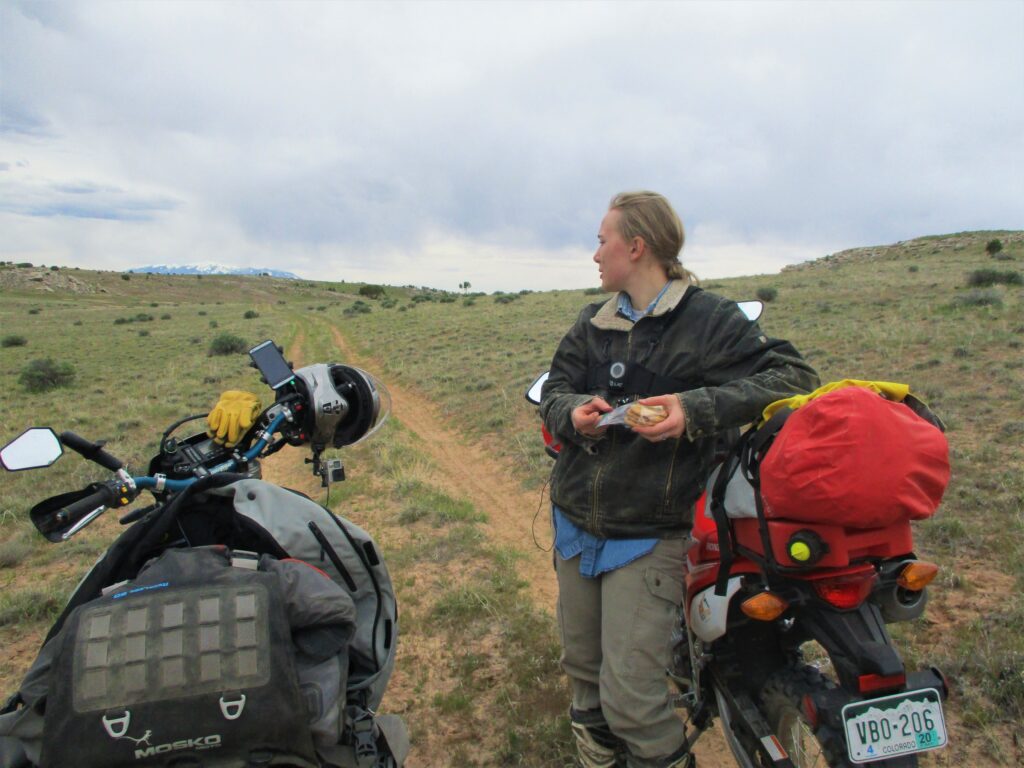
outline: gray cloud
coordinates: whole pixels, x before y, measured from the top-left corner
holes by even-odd
[[[112,185],[87,182],[44,184],[21,180],[5,184],[0,190],[0,213],[4,212],[31,217],[59,217],[129,221],[150,221],[159,213],[175,210],[178,205],[177,201],[167,197],[131,193]]]
[[[8,216],[48,216],[68,231],[31,229],[23,247],[44,250],[75,240],[72,219],[114,213],[137,222],[173,210],[175,227],[160,234],[193,251],[216,232],[208,247],[223,261],[254,252],[289,263],[330,264],[340,271],[392,269],[429,276],[431,258],[438,273],[450,269],[437,243],[458,243],[459,254],[491,253],[479,268],[493,272],[494,287],[513,288],[544,279],[544,264],[585,261],[607,200],[620,189],[644,187],[661,190],[677,205],[691,233],[688,254],[730,254],[738,271],[768,263],[735,254],[779,252],[775,265],[836,249],[962,229],[1016,227],[1024,225],[1024,53],[1018,43],[1024,5],[997,3],[857,3],[325,4],[265,3],[244,8],[233,4],[153,3],[46,6],[21,4],[0,9],[5,77],[5,117],[18,129],[0,133],[0,155],[11,162],[31,161],[36,185],[0,192]],[[98,189],[74,192],[78,179],[91,179]]]

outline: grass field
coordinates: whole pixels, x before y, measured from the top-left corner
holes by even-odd
[[[207,356],[216,334],[235,334],[251,344],[273,336],[301,362],[340,358],[333,331],[340,331],[356,353],[379,362],[383,381],[421,394],[463,440],[480,446],[521,486],[538,494],[551,468],[539,442],[537,416],[522,396],[584,304],[603,297],[578,291],[466,296],[410,287],[389,289],[382,299],[359,298],[356,286],[256,278],[152,276],[0,266],[0,383],[5,393],[0,443],[32,425],[50,425],[109,442],[109,449],[140,470],[154,451],[164,426],[185,415],[204,413],[223,389],[260,387],[244,355]],[[791,339],[827,380],[849,377],[908,382],[947,422],[954,476],[938,516],[916,527],[919,553],[942,566],[925,618],[893,629],[910,662],[940,666],[954,682],[950,704],[952,746],[928,764],[1017,765],[1022,759],[1021,723],[1024,719],[1024,604],[1016,598],[1024,584],[1024,289],[1007,276],[1024,271],[1024,232],[956,234],[843,253],[775,275],[712,281],[704,287],[739,300],[775,289],[761,324],[768,334]],[[396,419],[376,439],[344,453],[350,480],[332,492],[329,505],[375,533],[385,553],[400,597],[402,642],[390,704],[409,721],[423,765],[568,765],[567,697],[557,669],[557,642],[552,617],[536,607],[518,569],[521,553],[487,539],[487,513],[440,484],[430,442]],[[26,509],[39,499],[102,477],[102,471],[71,455],[44,472],[0,476],[0,640],[9,651],[0,663],[0,684],[11,691],[35,654],[35,646],[77,579],[120,529],[111,514],[68,545],[47,545],[27,523]],[[26,391],[20,376],[30,361],[47,358],[75,367],[72,385],[36,395]],[[998,260],[985,253],[985,243],[996,236],[1005,244]],[[993,285],[978,272],[996,271]]]

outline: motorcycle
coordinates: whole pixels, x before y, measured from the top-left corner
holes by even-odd
[[[937,667],[908,672],[885,625],[921,617],[938,567],[916,558],[909,521],[880,528],[853,530],[834,525],[733,518],[724,513],[733,493],[724,481],[738,469],[732,438],[717,453],[718,465],[697,505],[686,562],[684,597],[679,622],[671,638],[672,660],[667,676],[676,689],[675,702],[686,720],[690,745],[718,719],[729,749],[740,768],[874,765],[895,768],[917,766],[917,753],[946,747],[947,737],[942,705],[950,686]],[[527,389],[526,400],[539,407],[546,372]],[[557,460],[561,446],[542,424],[545,451]],[[756,301],[739,303],[751,322],[760,318],[764,304]],[[804,658],[815,642],[820,648],[817,660]],[[776,567],[783,561],[794,567]]]
[[[43,719],[47,698],[56,710],[62,668],[74,682],[75,714],[91,717],[74,759],[77,765],[230,765],[228,751],[247,752],[238,765],[354,766],[400,768],[408,751],[408,735],[400,718],[375,713],[393,668],[397,634],[397,608],[389,575],[372,538],[352,522],[336,516],[303,495],[262,481],[260,461],[288,445],[309,447],[313,472],[326,487],[345,478],[341,459],[323,459],[324,450],[355,445],[376,433],[387,420],[391,405],[386,387],[370,373],[348,365],[319,363],[294,370],[271,340],[250,349],[252,363],[276,396],[234,447],[226,447],[202,432],[180,439],[175,430],[205,414],[182,419],[165,430],[146,474],[135,476],[99,442],[48,428],[30,428],[0,450],[0,464],[10,472],[51,466],[67,448],[113,473],[113,478],[41,501],[29,511],[34,526],[51,542],[67,542],[107,510],[127,507],[147,490],[154,502],[129,512],[119,520],[128,527],[82,580],[50,632],[22,687],[0,712],[0,767],[11,768],[68,763],[58,755],[61,723]],[[210,599],[226,599],[243,572],[260,570],[279,575],[282,595],[258,604],[269,613],[284,602],[288,624],[279,632],[268,618],[267,640],[248,678],[242,672],[245,632],[254,632],[240,608],[211,636]],[[278,668],[288,669],[299,719],[292,731],[304,731],[293,763],[275,745],[251,747],[271,732],[289,729],[267,717],[248,724],[249,745],[229,742],[240,730],[247,698],[244,685],[265,685]],[[163,566],[174,568],[210,554],[230,575],[201,573],[197,583],[206,589],[191,607],[188,589],[181,593],[177,636],[164,628],[133,629],[121,605],[137,608],[176,583],[145,578]],[[220,730],[198,738],[169,735],[175,719],[203,706],[202,695],[221,696],[204,723],[220,722]],[[178,674],[174,711],[157,696],[169,670]],[[258,701],[285,697],[273,686],[269,696],[248,695],[251,718],[268,709]],[[163,666],[157,648],[166,656],[176,642],[180,666]],[[283,667],[271,656],[292,637]],[[127,735],[132,722],[150,726],[138,739]],[[72,663],[60,661],[61,648],[71,649]]]

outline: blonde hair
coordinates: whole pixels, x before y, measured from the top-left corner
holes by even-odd
[[[683,266],[679,258],[685,239],[685,232],[682,222],[666,198],[658,193],[647,191],[633,191],[620,193],[613,197],[609,205],[609,210],[618,210],[621,214],[619,218],[619,232],[627,242],[636,237],[642,238],[651,254],[665,270],[669,279],[682,279],[694,284],[698,282],[697,277]]]

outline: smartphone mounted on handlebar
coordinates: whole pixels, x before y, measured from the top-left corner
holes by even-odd
[[[249,350],[249,356],[264,378],[270,388],[276,391],[287,384],[294,380],[295,374],[291,366],[285,359],[281,349],[271,340],[267,340]]]

